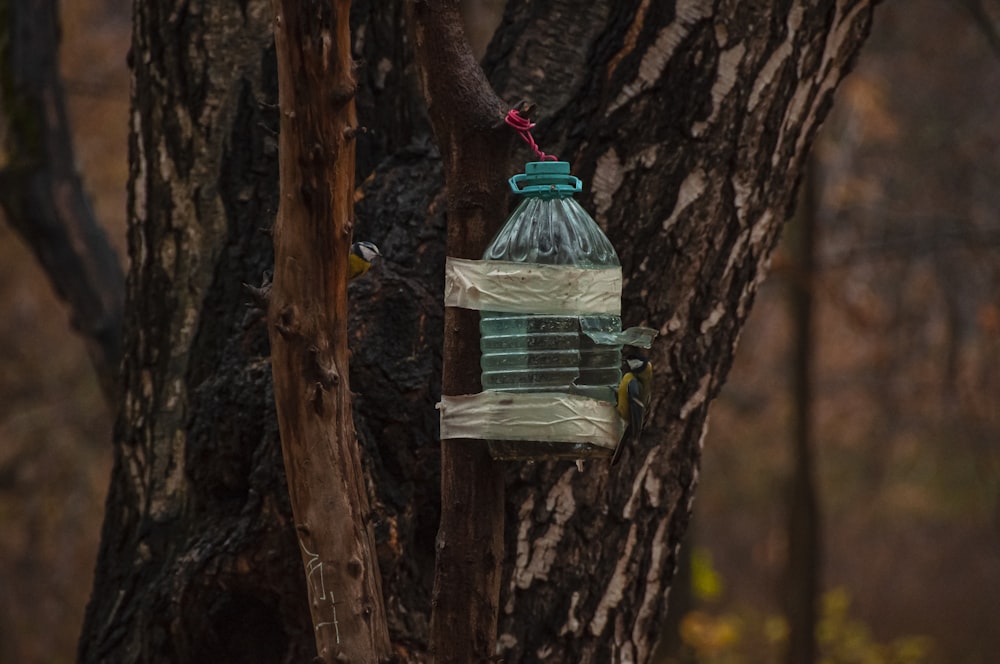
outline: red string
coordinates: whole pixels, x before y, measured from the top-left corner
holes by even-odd
[[[558,161],[557,157],[553,155],[547,155],[540,150],[530,131],[536,124],[524,117],[515,109],[511,109],[504,120],[507,124],[517,131],[523,140],[528,143],[531,148],[541,161]]]

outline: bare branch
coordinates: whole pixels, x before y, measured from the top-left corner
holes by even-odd
[[[505,174],[512,136],[503,123],[505,106],[489,84],[466,39],[457,1],[408,3],[425,98],[444,163],[448,200],[448,256],[477,259],[502,221],[506,208]],[[442,515],[437,540],[430,640],[431,651],[437,664],[485,661],[494,654],[503,550],[504,490],[502,466],[491,459],[482,441],[442,441]],[[442,394],[458,395],[480,392],[478,326],[478,312],[449,308],[445,311]]]
[[[292,0],[273,0],[280,106],[279,156],[281,201],[274,229],[275,270],[268,303],[275,399],[290,497],[305,573],[319,661],[376,663],[389,660],[390,646],[367,494],[353,422],[348,374],[347,311],[347,267],[353,215],[355,145],[344,130],[357,125],[354,103],[355,84],[351,71],[349,16],[350,0],[303,3]]]

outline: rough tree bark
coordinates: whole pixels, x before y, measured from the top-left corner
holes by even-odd
[[[250,1],[244,6],[196,0],[185,3],[136,2],[133,21],[128,245],[131,263],[127,281],[126,334],[121,407],[114,433],[114,463],[94,587],[81,635],[78,658],[84,662],[170,662],[305,661],[316,654],[299,549],[293,529],[274,411],[266,325],[244,326],[247,309],[243,283],[257,283],[273,263],[270,231],[278,203],[276,71],[269,0]]]
[[[560,662],[647,661],[657,636],[680,541],[690,516],[709,404],[723,384],[742,327],[784,219],[790,214],[794,189],[816,131],[831,103],[833,92],[868,32],[874,3],[859,1],[760,5],[690,1],[628,5],[592,3],[585,8],[562,2],[509,6],[503,30],[491,47],[494,84],[505,98],[529,88],[553,121],[539,126],[541,143],[573,162],[592,193],[592,209],[618,249],[626,278],[622,315],[626,324],[648,324],[662,331],[651,356],[657,373],[649,432],[611,473],[594,463],[581,475],[564,465],[543,464],[515,469],[508,485],[508,554],[512,557],[501,618],[500,645],[511,661],[544,655]],[[545,39],[546,48],[518,54],[515,44]],[[576,77],[548,76],[574,59]]]
[[[347,269],[353,221],[355,115],[349,18],[350,0],[306,2],[274,0],[274,30],[278,64],[280,126],[279,136],[280,204],[274,229],[275,267],[268,317],[277,416],[296,532],[301,550],[319,659],[324,662],[379,662],[388,660],[390,647],[381,585],[369,515],[370,508],[353,424],[348,373]]]
[[[0,3],[0,202],[7,220],[32,249],[59,297],[70,306],[72,326],[83,338],[109,407],[115,406],[121,350],[124,295],[124,275],[117,256],[94,215],[77,170],[62,87],[58,71],[58,10],[56,0],[10,0]]]
[[[489,81],[507,103],[530,96],[538,105],[537,137],[545,149],[570,161],[591,192],[583,198],[618,248],[626,277],[623,317],[627,325],[652,324],[663,332],[651,354],[658,374],[649,431],[610,473],[605,464],[589,463],[582,474],[568,462],[507,466],[506,543],[497,648],[506,661],[648,662],[664,611],[678,546],[688,522],[709,402],[721,386],[817,128],[871,21],[873,1],[859,0],[778,3],[605,1],[511,2],[484,62]],[[267,234],[277,203],[275,76],[268,1],[226,4],[189,0],[182,3],[137,2],[135,19],[128,299],[124,400],[116,431],[116,462],[94,592],[80,644],[83,661],[233,661],[302,661],[315,651],[300,561],[278,450],[264,326],[245,326],[240,282],[257,283],[272,261]],[[376,240],[388,260],[350,290],[351,383],[393,648],[402,661],[423,661],[427,656],[439,479],[436,414],[444,317],[441,300],[447,198],[440,196],[443,161],[423,137],[426,124],[404,84],[412,65],[407,36],[399,21],[404,0],[356,4],[353,50],[366,62],[359,72],[361,121],[371,131],[359,140],[360,163],[378,166],[357,193],[355,237]]]

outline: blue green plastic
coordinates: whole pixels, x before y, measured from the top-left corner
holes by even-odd
[[[580,192],[583,186],[579,179],[571,175],[570,163],[560,161],[526,162],[524,173],[514,175],[509,181],[510,187],[515,194],[527,194],[565,196]]]

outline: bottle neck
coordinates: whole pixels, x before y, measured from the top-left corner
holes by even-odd
[[[523,195],[525,199],[532,198],[542,200],[567,199],[572,199],[575,192],[556,189],[550,190],[525,192]]]

